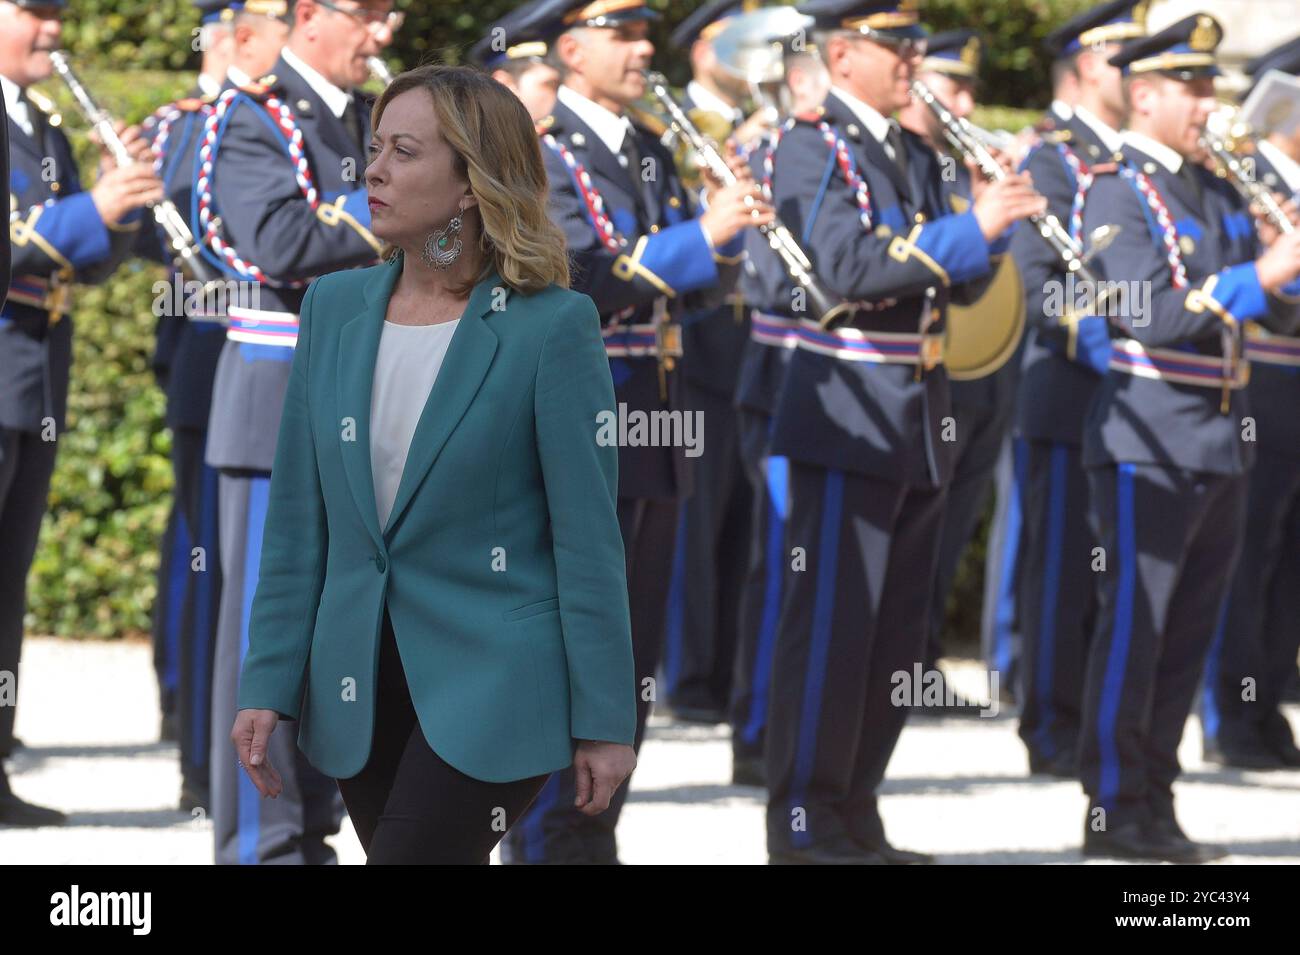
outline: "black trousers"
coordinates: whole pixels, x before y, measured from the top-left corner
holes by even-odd
[[[780,614],[785,562],[785,525],[788,512],[788,460],[767,455],[771,417],[746,409],[739,410],[740,451],[745,474],[751,486],[752,505],[750,543],[746,574],[740,597],[739,636],[729,709],[731,718],[733,755],[742,758],[762,758],[769,703],[773,651]]]
[[[952,414],[955,422],[954,473],[948,488],[936,570],[925,665],[927,669],[935,667],[943,651],[941,638],[948,596],[958,573],[962,558],[978,527],[994,484],[995,473],[1002,447],[1010,425],[1013,406],[1010,402],[973,402],[967,407],[954,395]]]
[[[371,754],[363,770],[355,776],[338,780],[338,786],[367,857],[367,864],[487,864],[491,851],[537,795],[548,777],[542,775],[504,783],[485,782],[468,776],[448,764],[430,747],[419,724],[410,695],[389,615],[385,610],[376,694],[376,719]]]
[[[694,462],[694,490],[681,504],[668,600],[663,659],[664,686],[662,696],[671,705],[724,712],[729,696],[738,636],[738,607],[749,547],[750,491],[741,465],[737,419],[730,398],[692,384],[686,379],[688,413],[701,410],[705,424],[702,452]]]
[[[1028,474],[1024,490],[1023,558],[1020,572],[1018,597],[1023,665],[1019,733],[1032,758],[1048,760],[1076,750],[1081,720],[1083,677],[1089,641],[1096,624],[1098,572],[1093,569],[1095,539],[1088,521],[1088,477],[1081,464],[1081,448],[1061,442],[1028,441]]]
[[[56,456],[56,441],[43,441],[39,433],[0,428],[0,670],[14,674],[13,680],[18,680],[26,600],[27,580],[37,545],[42,521],[47,508],[48,492]],[[16,706],[0,706],[0,758],[12,749]]]
[[[767,829],[769,851],[851,840],[872,847],[886,840],[875,797],[909,710],[893,700],[896,673],[912,674],[923,658],[944,502],[944,489],[909,487],[871,477],[790,462],[791,509],[786,538],[785,593],[775,647],[765,757],[769,790]]]
[[[1280,708],[1285,687],[1295,669],[1300,640],[1300,580],[1295,575],[1295,561],[1285,557],[1300,550],[1300,458],[1276,454],[1261,446],[1248,480],[1248,499],[1243,549],[1231,588],[1224,624],[1208,667],[1203,721],[1206,737],[1231,748],[1292,739],[1291,729]],[[1252,684],[1254,693],[1245,691]]]
[[[637,694],[637,717],[634,746],[639,751],[654,696],[654,677],[661,656],[670,564],[678,518],[677,498],[649,499],[620,497],[616,505],[624,544]],[[615,793],[608,810],[591,817],[574,809],[575,783],[572,767],[553,774],[520,824],[512,829],[503,848],[503,859],[512,864],[618,864],[615,828],[631,784],[630,777]]]
[[[1106,569],[1098,574],[1099,616],[1088,654],[1080,746],[1081,779],[1095,818],[1103,809],[1105,828],[1174,817],[1172,785],[1180,770],[1176,753],[1222,610],[1238,550],[1244,519],[1245,475],[1226,476],[1141,464],[1120,464],[1088,470],[1090,511],[1096,537],[1106,556]]]

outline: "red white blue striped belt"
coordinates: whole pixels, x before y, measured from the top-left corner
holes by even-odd
[[[1228,362],[1221,356],[1200,354],[1165,348],[1149,348],[1132,339],[1120,339],[1113,342],[1109,369],[1144,378],[1205,387],[1239,389],[1245,386],[1249,379],[1249,363],[1244,361]]]

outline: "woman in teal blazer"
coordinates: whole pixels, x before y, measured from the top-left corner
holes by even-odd
[[[272,473],[261,560],[232,736],[242,764],[263,796],[277,796],[281,781],[266,757],[266,741],[280,719],[299,720],[298,744],[314,766],[337,779],[370,862],[483,861],[553,771],[575,764],[583,811],[599,813],[634,766],[635,691],[623,551],[616,514],[617,448],[598,443],[598,415],[615,403],[595,306],[569,289],[563,237],[546,216],[546,179],[535,132],[526,111],[504,87],[469,69],[429,66],[399,76],[376,103],[367,186],[373,232],[398,250],[387,264],[317,278],[305,297]],[[371,443],[399,426],[373,417],[377,357],[390,327],[453,323],[440,367],[423,360],[399,373],[432,383],[413,431],[385,525],[380,527]]]

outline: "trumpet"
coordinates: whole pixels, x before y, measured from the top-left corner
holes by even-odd
[[[155,220],[167,236],[175,265],[191,278],[203,284],[205,290],[222,279],[220,272],[200,255],[200,248],[186,222],[169,199],[164,198],[150,207]],[[50,51],[49,56],[56,72],[72,93],[78,107],[120,167],[132,165],[135,161],[114,129],[112,117],[97,104],[71,68],[63,51]]]
[[[391,84],[394,78],[393,74],[384,61],[379,56],[371,56],[366,59],[367,66],[372,76],[385,87]]]
[[[789,275],[805,293],[815,319],[822,327],[826,327],[853,310],[853,305],[841,299],[823,285],[814,274],[811,263],[786,226],[776,218],[771,224],[757,227],[774,252],[780,257]],[[700,132],[671,94],[666,78],[660,73],[651,71],[646,74],[650,91],[666,112],[673,132],[687,141],[713,174],[726,186],[738,181],[715,143]]]
[[[1228,111],[1219,111],[1212,114],[1200,138],[1201,144],[1214,160],[1219,176],[1229,181],[1249,204],[1261,207],[1267,219],[1282,233],[1292,233],[1295,227],[1274,194],[1265,186],[1257,182],[1238,154],[1242,140],[1250,138],[1249,126],[1235,122],[1235,107],[1229,107]]]
[[[964,156],[973,159],[986,179],[996,182],[1006,178],[1006,173],[985,143],[992,136],[962,118],[954,116],[923,82],[914,79],[911,92],[928,107],[943,127],[945,136],[955,149]],[[1109,283],[1102,283],[1088,267],[1085,253],[1053,213],[1047,212],[1030,217],[1038,235],[1053,248],[1068,273],[1073,273],[1079,280],[1097,289],[1096,311],[1100,313],[1115,288]],[[1102,248],[1101,236],[1108,245],[1117,233],[1117,229],[1103,227],[1093,244],[1092,255]]]

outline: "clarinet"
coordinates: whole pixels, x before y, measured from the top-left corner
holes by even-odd
[[[990,135],[964,119],[954,116],[927,86],[918,79],[912,82],[912,93],[928,107],[943,127],[945,136],[955,149],[964,156],[974,160],[983,176],[990,181],[1000,181],[1006,178],[1005,170],[984,144]],[[1039,235],[1051,246],[1063,264],[1066,271],[1073,274],[1096,291],[1095,311],[1100,313],[1113,291],[1111,284],[1100,282],[1087,265],[1081,248],[1052,213],[1046,212],[1029,217]]]
[[[165,198],[151,205],[151,210],[158,225],[166,234],[173,254],[173,263],[185,273],[207,287],[221,280],[222,275],[199,254],[199,246],[183,218],[169,199]],[[74,96],[77,106],[113,156],[119,167],[131,166],[135,162],[114,129],[111,116],[97,104],[72,70],[63,51],[51,51],[49,55],[55,70]]]
[[[757,227],[772,249],[782,260],[790,277],[804,290],[819,325],[825,328],[854,309],[853,305],[841,299],[819,282],[813,271],[811,263],[786,226],[776,219],[770,224]],[[671,95],[666,79],[661,73],[647,72],[647,79],[651,92],[667,113],[673,131],[686,140],[718,179],[726,185],[735,184],[737,178],[712,140],[702,134]]]
[[[1249,175],[1240,159],[1226,140],[1207,131],[1201,136],[1201,143],[1212,155],[1221,172],[1249,204],[1261,206],[1270,223],[1285,234],[1293,233],[1295,227],[1272,192]]]
[[[385,87],[391,84],[394,78],[393,74],[384,61],[379,56],[371,56],[366,59],[367,66],[372,76]]]

